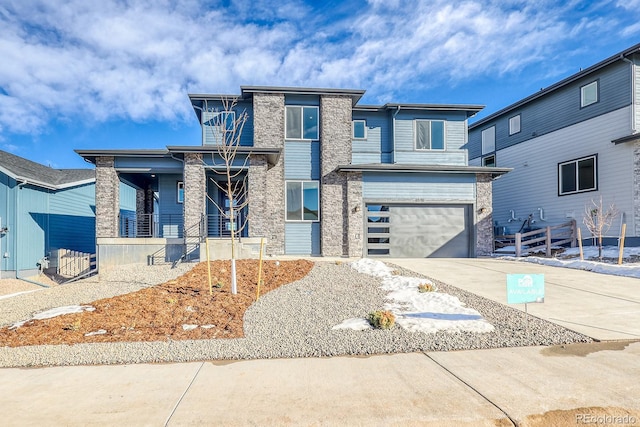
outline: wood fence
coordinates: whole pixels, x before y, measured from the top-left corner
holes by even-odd
[[[516,257],[522,256],[524,250],[534,248],[538,251],[544,249],[546,256],[551,256],[553,246],[559,246],[568,244],[572,247],[575,247],[577,242],[577,225],[575,220],[562,224],[540,228],[523,233],[516,233],[512,235],[505,235],[495,236],[495,244],[494,251],[497,253],[514,253]],[[509,249],[504,246],[513,244],[514,249]],[[497,246],[503,246],[501,249]]]
[[[67,278],[73,278],[90,272],[91,270],[96,268],[96,254],[93,254],[76,251],[72,251],[67,249],[58,249],[56,258],[57,262],[56,266],[58,275]]]

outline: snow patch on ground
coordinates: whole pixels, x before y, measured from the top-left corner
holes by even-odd
[[[392,311],[396,318],[396,323],[409,331],[431,333],[439,331],[456,332],[465,331],[485,333],[493,331],[494,327],[489,323],[475,310],[466,307],[457,297],[439,292],[433,283],[426,279],[393,275],[391,268],[380,261],[364,258],[349,264],[360,273],[382,278],[381,288],[388,291],[387,298],[389,302],[385,305],[384,309]],[[366,319],[348,319],[332,329],[348,329],[363,330],[370,327]],[[417,287],[425,282],[434,286],[435,291],[420,293]]]
[[[85,311],[94,311],[95,307],[87,305],[73,305],[67,306],[59,307],[44,311],[36,314],[30,319],[12,324],[8,329],[12,330],[22,326],[29,321],[33,320],[37,320],[48,319],[67,314],[71,314],[78,313]]]

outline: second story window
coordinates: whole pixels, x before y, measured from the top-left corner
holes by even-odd
[[[521,130],[521,117],[519,113],[518,115],[514,116],[509,119],[509,135],[518,134]]]
[[[598,102],[598,80],[592,82],[581,87],[581,108]]]
[[[184,182],[180,181],[178,182],[177,183],[177,202],[179,203],[183,203],[184,201]]]
[[[445,126],[444,121],[438,120],[415,120],[415,150],[433,150],[437,149],[441,150],[445,150]]]
[[[495,150],[495,126],[486,129],[482,131],[482,155],[496,151]]]
[[[319,140],[319,111],[318,107],[296,106],[285,106],[285,126],[286,130],[285,135],[285,139],[302,140]]]
[[[490,156],[483,157],[482,160],[482,165],[486,167],[494,167],[496,166],[495,155],[488,155]]]
[[[352,138],[355,139],[366,139],[367,135],[366,134],[366,121],[364,120],[353,120],[352,123]]]

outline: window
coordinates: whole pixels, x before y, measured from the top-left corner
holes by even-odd
[[[486,129],[482,131],[482,154],[486,154],[495,151],[495,126]]]
[[[286,221],[319,221],[319,181],[286,181]]]
[[[184,184],[182,181],[178,181],[180,182],[177,182],[177,203],[183,203],[184,201]]]
[[[285,122],[286,132],[285,139],[312,140],[318,140],[319,138],[318,128],[319,120],[319,111],[318,107],[295,106],[286,106]]]
[[[597,190],[597,155],[591,156],[558,164],[559,195],[564,195],[582,192]]]
[[[518,115],[514,116],[509,119],[509,135],[518,134],[521,130],[521,117],[519,113]]]
[[[353,120],[352,123],[352,138],[355,139],[366,139],[366,121],[364,120]]]
[[[581,108],[598,102],[598,82],[597,80],[581,87]]]
[[[483,158],[482,161],[483,166],[488,167],[495,167],[496,165],[495,159],[495,155],[491,155]]]
[[[444,121],[426,120],[415,120],[415,149],[420,150],[424,150],[435,149],[444,150],[445,146],[445,138]]]

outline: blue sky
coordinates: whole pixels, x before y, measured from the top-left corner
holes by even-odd
[[[450,1],[369,0],[365,1],[230,0],[226,1],[168,0],[0,0],[0,149],[57,168],[88,167],[73,149],[163,148],[167,145],[199,145],[199,126],[188,99],[187,93],[239,93],[240,85],[264,85],[366,89],[362,103],[381,104],[388,102],[481,104],[487,106],[475,119],[480,118],[640,42],[640,0],[582,1]]]

